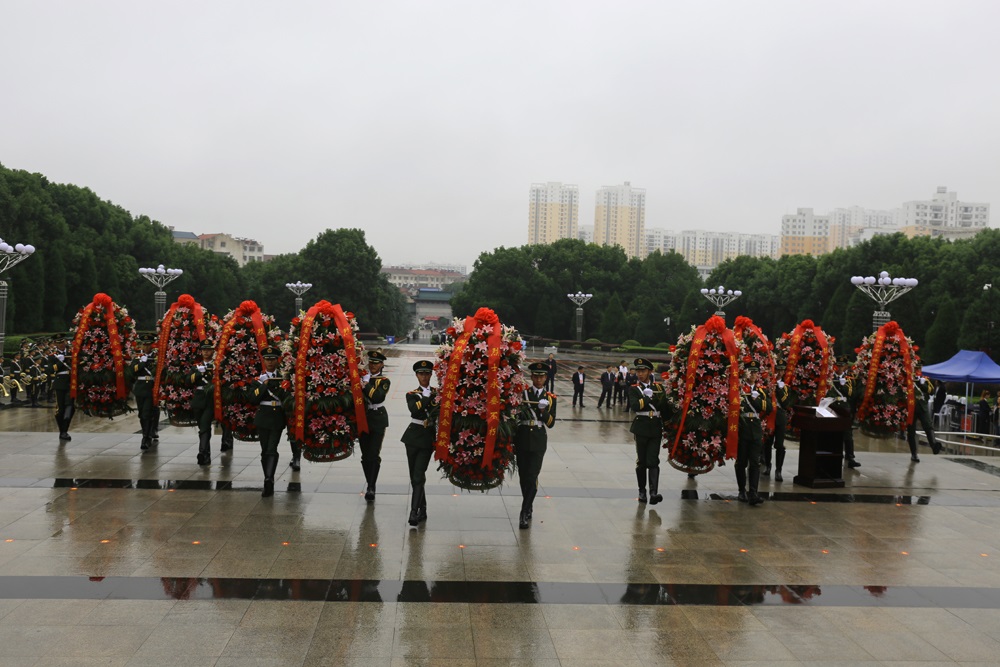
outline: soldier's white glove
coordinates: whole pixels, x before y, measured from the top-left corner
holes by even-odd
[[[785,384],[783,380],[778,380],[777,385],[779,389],[783,389],[785,386]]]
[[[258,378],[260,383],[265,383],[268,381],[270,377],[268,373],[263,373]]]
[[[199,365],[197,366],[196,367],[197,371],[203,373],[206,371],[206,366],[204,365]]]
[[[751,397],[755,399],[759,397],[759,393],[756,389],[751,392]]]
[[[148,356],[144,354],[140,357],[140,362],[144,363],[148,360]]]
[[[653,392],[652,388],[646,387],[642,392],[644,396],[648,398],[653,396]]]
[[[926,383],[926,378],[922,376],[919,379],[919,383],[922,384],[922,385]]]
[[[367,384],[371,378],[371,374],[370,373],[366,373],[361,379],[361,380],[363,384]]]
[[[429,386],[427,387],[422,388],[422,395],[425,397],[430,397],[431,395],[431,389]]]
[[[843,377],[842,377],[840,378],[839,379],[839,384],[842,386],[846,385],[847,380]]]
[[[544,409],[548,407],[549,405],[549,401],[545,398],[543,398],[538,401],[538,406],[540,409]]]
[[[57,360],[61,362],[64,361],[65,357],[63,354],[58,354],[54,356],[56,356]]]

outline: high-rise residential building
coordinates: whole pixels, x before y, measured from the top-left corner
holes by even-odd
[[[577,239],[579,206],[579,192],[577,186],[555,182],[535,183],[530,186],[529,199],[528,244],[549,244],[563,238]]]
[[[923,228],[933,233],[950,228],[976,230],[989,227],[989,204],[958,201],[956,192],[948,192],[946,186],[939,186],[932,200],[907,201],[903,203],[899,228]]]
[[[622,186],[605,186],[597,190],[594,223],[594,242],[601,245],[618,245],[624,249],[628,257],[643,257],[646,243],[645,232],[646,189],[633,188],[627,180]]]
[[[594,243],[594,225],[579,225],[577,235],[577,239],[587,243]]]
[[[854,206],[846,208],[835,208],[828,214],[830,235],[828,250],[851,247],[856,244],[862,230],[866,229],[875,230],[894,230],[899,227],[902,213],[902,209],[868,209],[858,206]]]
[[[677,249],[677,243],[678,235],[675,231],[659,228],[646,228],[644,236],[645,238],[642,256],[646,256],[658,250],[663,254]]]
[[[796,214],[783,216],[781,228],[781,247],[780,254],[785,255],[821,255],[829,251],[830,221],[829,216],[815,215],[812,208],[798,208]]]

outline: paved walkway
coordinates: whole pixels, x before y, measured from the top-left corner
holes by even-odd
[[[142,454],[136,417],[75,421],[72,442],[59,446],[48,409],[11,408],[0,411],[0,665],[267,665],[465,666],[836,664],[999,664],[1000,645],[1000,459],[952,452],[911,464],[904,442],[857,439],[861,469],[846,472],[846,489],[818,491],[792,485],[798,452],[790,449],[783,483],[762,482],[770,500],[758,509],[737,503],[731,465],[692,480],[666,467],[663,474],[664,502],[653,507],[636,504],[627,415],[616,409],[560,407],[560,422],[552,432],[531,530],[516,529],[520,501],[516,480],[487,494],[460,492],[431,473],[426,526],[409,529],[405,454],[398,440],[406,421],[404,393],[413,383],[409,365],[428,348],[414,348],[388,363],[393,388],[378,499],[370,506],[362,499],[363,478],[357,456],[335,464],[304,464],[301,474],[287,470],[288,452],[284,444],[276,496],[262,500],[257,444],[238,442],[235,452],[219,455],[217,436],[211,468],[197,467],[194,431],[164,426],[159,447]],[[557,392],[570,397],[568,366]]]

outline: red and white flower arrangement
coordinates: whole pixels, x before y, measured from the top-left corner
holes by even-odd
[[[202,361],[200,346],[206,340],[215,345],[223,324],[217,316],[209,314],[190,294],[182,294],[161,319],[157,348],[157,371],[154,383],[154,400],[168,411],[170,423],[175,426],[192,426],[197,424],[197,419],[192,411],[191,404],[194,388],[190,381],[193,368]]]
[[[454,320],[437,352],[439,360],[434,369],[441,389],[437,396],[440,412],[435,456],[443,473],[455,485],[463,489],[484,491],[503,484],[506,472],[514,466],[513,438],[517,425],[517,412],[528,384],[521,370],[524,360],[523,345],[516,329],[502,324],[492,310],[480,307],[474,316]]]
[[[833,379],[834,365],[835,360],[833,346],[836,338],[825,333],[822,328],[811,320],[807,319],[795,327],[792,332],[782,334],[774,349],[776,364],[784,366],[783,380],[789,389],[793,405],[816,406],[825,397]],[[789,425],[789,435],[794,430]]]
[[[76,402],[76,406],[86,414],[111,418],[129,411],[128,396],[131,387],[125,372],[125,363],[132,357],[135,340],[135,324],[125,308],[118,305],[107,294],[97,293],[92,302],[79,310],[72,322],[75,333],[71,349],[70,392]]]
[[[289,332],[290,354],[283,357],[280,369],[282,375],[291,378],[283,386],[290,392],[285,404],[288,421],[288,438],[302,444],[302,456],[307,460],[319,462],[336,461],[350,456],[360,428],[367,429],[359,366],[366,357],[364,344],[356,338],[358,327],[354,314],[324,300],[317,303],[301,316],[293,318]]]
[[[249,389],[259,376],[263,369],[260,350],[268,345],[280,346],[284,338],[273,317],[262,313],[256,303],[248,300],[241,303],[239,307],[228,313],[224,319],[215,358],[213,382],[215,389],[215,418],[231,430],[235,438],[245,441],[256,441],[258,437],[253,422],[257,407],[250,399]]]
[[[747,354],[747,345],[730,331],[721,317],[713,315],[706,323],[681,336],[674,349],[670,366],[665,378],[667,392],[680,409],[664,422],[664,448],[669,449],[668,461],[673,467],[689,473],[709,472],[717,464],[736,455],[743,361]]]
[[[857,350],[858,355],[855,363],[856,377],[861,386],[856,390],[862,392],[857,414],[862,431],[871,436],[885,438],[905,429],[912,423],[915,405],[914,382],[916,366],[919,362],[918,349],[894,320],[890,321],[865,339]]]

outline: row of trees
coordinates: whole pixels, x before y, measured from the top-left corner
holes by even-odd
[[[395,288],[379,273],[382,263],[360,229],[325,230],[299,253],[282,255],[267,263],[252,263],[241,269],[233,258],[189,245],[176,244],[169,229],[145,216],[135,216],[86,188],[49,182],[43,175],[0,167],[0,236],[11,243],[31,243],[37,247],[37,253],[2,277],[9,285],[7,333],[24,333],[65,330],[75,313],[98,292],[107,293],[128,309],[142,329],[154,328],[153,286],[137,272],[140,267],[161,264],[184,269],[184,274],[167,286],[168,303],[182,293],[190,293],[213,313],[224,314],[247,298],[255,299],[264,311],[285,322],[293,317],[294,297],[283,285],[296,280],[315,284],[303,299],[306,305],[325,298],[355,312],[364,330],[393,334],[405,331],[409,323],[405,303]]]
[[[859,246],[820,256],[784,256],[779,259],[740,257],[716,267],[705,284],[678,253],[655,253],[642,260],[626,258],[622,250],[565,239],[553,244],[502,248],[480,255],[464,289],[451,300],[456,314],[470,313],[481,304],[495,309],[502,319],[526,333],[561,340],[575,337],[575,306],[565,295],[581,291],[595,294],[585,308],[584,335],[615,343],[632,338],[646,345],[672,341],[692,326],[705,321],[716,308],[699,294],[702,287],[719,285],[743,291],[743,296],[726,309],[730,324],[739,315],[749,316],[772,338],[790,330],[803,319],[813,319],[837,338],[836,352],[849,355],[870,331],[875,304],[849,281],[855,275],[876,275],[884,269],[894,276],[919,278],[919,287],[888,306],[893,317],[918,344],[926,363],[942,362],[960,349],[986,349],[991,343],[991,320],[1000,313],[1000,296],[982,288],[986,284],[1000,285],[1000,230],[989,229],[971,239],[952,242],[928,237],[880,236]]]

